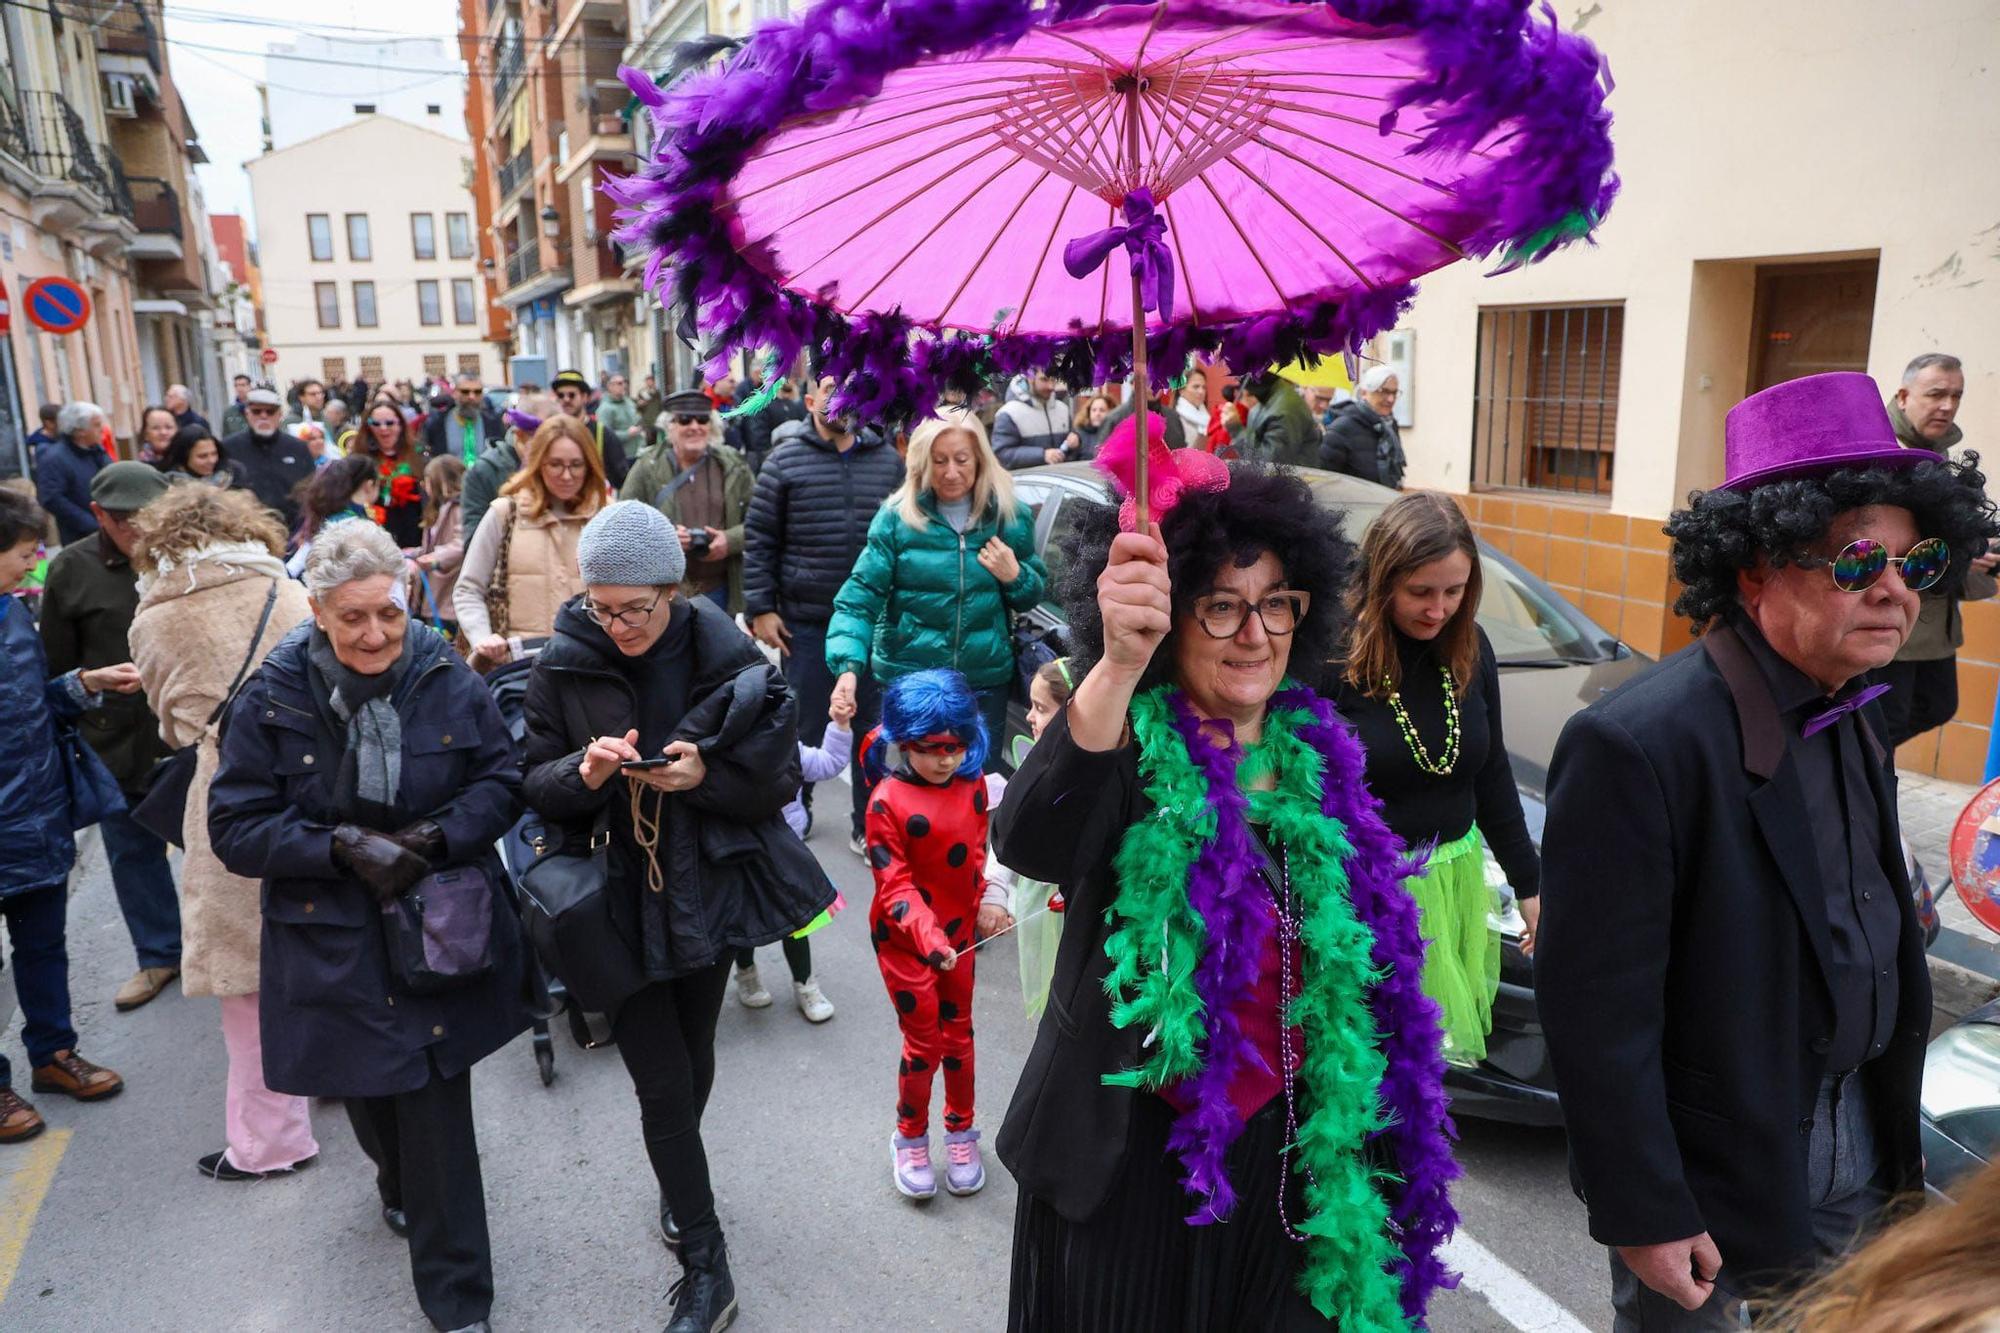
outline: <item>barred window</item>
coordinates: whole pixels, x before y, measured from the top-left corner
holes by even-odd
[[[384,381],[383,363],[381,356],[362,355],[360,359],[360,377],[371,385],[378,385]]]
[[[425,355],[423,359],[424,373],[427,377],[443,377],[447,372],[447,358],[443,355]]]
[[[1576,306],[1483,308],[1480,312],[1477,360],[1475,364],[1472,481],[1481,487],[1516,487],[1609,496],[1614,476],[1617,406],[1622,356],[1623,303],[1602,303]]]
[[[322,361],[321,378],[329,384],[345,382],[347,377],[345,357],[324,357]]]
[[[457,355],[457,369],[459,374],[482,375],[479,355],[475,353],[462,353]]]

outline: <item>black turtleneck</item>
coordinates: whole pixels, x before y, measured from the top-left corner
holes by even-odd
[[[1476,823],[1520,899],[1538,896],[1540,861],[1527,827],[1503,740],[1498,667],[1490,641],[1479,631],[1479,668],[1460,703],[1460,752],[1450,775],[1434,776],[1418,766],[1385,699],[1371,698],[1344,683],[1335,694],[1335,706],[1354,728],[1366,751],[1366,777],[1370,790],[1383,804],[1385,821],[1412,849],[1430,843],[1448,843],[1465,835]],[[1443,755],[1447,734],[1444,676],[1432,645],[1396,635],[1402,674],[1400,697],[1427,755],[1434,761]]]

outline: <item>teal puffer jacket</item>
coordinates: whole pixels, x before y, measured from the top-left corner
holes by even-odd
[[[922,529],[912,528],[892,505],[882,508],[871,523],[865,547],[836,598],[826,640],[827,665],[834,674],[865,669],[883,683],[920,669],[950,667],[960,671],[975,689],[1010,684],[1015,669],[1008,612],[1030,609],[1043,599],[1049,577],[1034,549],[1033,520],[1026,506],[1017,503],[1003,527],[993,506],[961,535],[942,518],[929,492],[918,502],[929,521]],[[979,550],[997,533],[1015,553],[1021,569],[1013,583],[1004,587],[978,560]]]

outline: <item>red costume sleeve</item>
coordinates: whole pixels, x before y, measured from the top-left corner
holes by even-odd
[[[912,872],[903,819],[893,805],[892,782],[884,782],[870,803],[866,821],[866,844],[876,886],[874,916],[888,927],[891,940],[935,966],[955,951],[931,908],[924,900]]]

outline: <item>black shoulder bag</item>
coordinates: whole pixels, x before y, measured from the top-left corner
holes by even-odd
[[[610,808],[608,800],[592,824],[587,850],[581,855],[549,846],[550,829],[532,840],[537,859],[518,875],[522,926],[546,972],[564,984],[575,1005],[593,1012],[610,1013],[648,983],[634,952],[612,919],[609,882]]]
[[[155,763],[149,775],[145,795],[130,811],[131,817],[144,828],[176,847],[183,847],[187,799],[197,769],[199,740],[194,744],[180,747]],[[203,732],[217,724],[226,713],[251,670],[274,607],[278,583],[273,579],[244,659],[228,691],[208,719]]]

